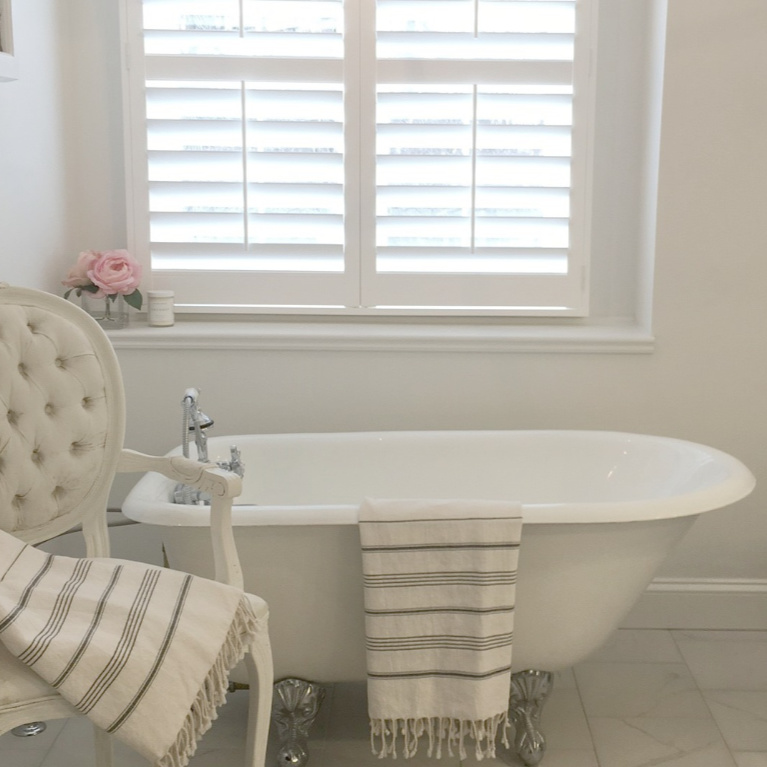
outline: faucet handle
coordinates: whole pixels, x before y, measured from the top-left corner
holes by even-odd
[[[244,465],[241,460],[241,454],[239,448],[235,445],[230,445],[230,461],[220,461],[216,464],[221,468],[233,472],[242,478],[244,475]]]

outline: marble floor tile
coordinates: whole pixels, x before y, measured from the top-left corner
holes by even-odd
[[[667,717],[710,718],[709,710],[688,669],[684,664],[658,663],[584,663],[575,668],[575,673],[586,716],[590,719],[594,717]]]
[[[583,749],[557,749],[547,748],[540,767],[598,767],[598,762],[593,748]],[[503,750],[499,750],[497,758],[478,761],[470,754],[466,760],[460,762],[460,767],[525,767],[524,762],[513,753]],[[431,767],[441,767],[440,762],[431,760]]]
[[[658,765],[680,767],[734,767],[734,763],[713,721],[708,719],[662,718],[629,718],[623,719],[598,717],[590,719],[596,752],[599,760],[600,767],[646,767]]]
[[[553,672],[553,684],[552,686],[554,690],[571,689],[576,689],[576,684],[574,672],[572,668],[571,668]]]
[[[746,691],[740,690],[710,691],[706,690],[703,694],[728,746],[733,750],[761,752],[767,752],[767,691]]]
[[[5,767],[39,767],[44,756],[41,752],[29,751],[15,751],[0,751],[0,763]]]
[[[761,631],[674,631],[672,634],[685,661],[700,688],[714,690],[767,690],[767,632]]]
[[[555,689],[544,706],[541,718],[541,728],[547,742],[547,752],[553,750],[573,749],[578,750],[587,749],[593,749],[590,730],[583,709],[579,693],[576,689]]]
[[[618,629],[599,651],[589,657],[588,662],[627,662],[678,663],[683,661],[682,657],[670,632],[666,630],[642,629]]]
[[[619,630],[587,663],[555,674],[553,692],[543,708],[542,729],[548,743],[541,767],[767,767],[767,632],[631,630]],[[381,761],[370,752],[365,684],[331,684],[310,738],[311,767],[381,767]],[[0,767],[93,767],[92,726],[84,719],[51,721],[47,732],[36,738],[20,739],[8,734],[0,736]],[[215,723],[199,744],[189,767],[240,767],[243,761],[248,699],[247,691],[230,694]],[[463,762],[456,755],[436,762],[423,752],[406,764],[412,767],[524,767],[518,758],[501,747],[496,758],[478,763],[471,752]],[[118,742],[114,767],[148,767],[148,762]],[[267,766],[275,766],[278,744],[274,731],[270,739]]]
[[[543,761],[540,767],[599,767],[596,755],[593,749],[584,750],[568,749],[557,750],[552,749],[547,751]]]
[[[738,751],[732,753],[737,767],[767,767],[767,752],[736,752]]]
[[[55,742],[45,759],[40,762],[40,767],[93,767],[95,761],[94,757],[93,726],[86,718],[74,718],[67,720]],[[114,757],[115,767],[150,767],[150,763],[130,748],[115,740],[114,745]]]
[[[47,721],[46,730],[37,736],[20,738],[15,736],[10,732],[0,736],[0,764],[4,764],[4,755],[11,751],[17,754],[33,754],[39,761],[51,747],[67,722],[65,719]]]

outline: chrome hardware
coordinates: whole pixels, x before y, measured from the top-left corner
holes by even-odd
[[[319,685],[291,677],[275,684],[272,708],[272,720],[276,727],[279,737],[279,750],[276,762],[277,767],[303,767],[309,759],[308,742],[309,731],[316,718],[325,695],[325,689]]]
[[[533,670],[528,670],[512,674],[509,717],[515,729],[514,749],[527,767],[539,764],[545,754],[546,740],[540,729],[540,720],[542,708],[552,689],[553,677],[550,672]]]
[[[244,475],[244,465],[241,460],[241,454],[239,448],[235,445],[230,445],[230,461],[220,461],[216,464],[222,469],[233,472],[242,478]]]
[[[190,458],[190,435],[194,435],[194,441],[198,460],[205,463],[209,462],[206,430],[213,426],[214,420],[200,409],[198,404],[199,396],[199,390],[195,388],[188,388],[185,393],[181,403],[183,411],[182,424],[182,453],[184,457]],[[179,504],[210,505],[210,496],[180,482],[175,488],[173,495],[173,502]],[[233,444],[230,448],[230,460],[216,462],[219,467],[235,473],[240,477],[244,477],[244,465],[241,460],[240,450]]]
[[[45,722],[40,721],[28,723],[11,729],[12,734],[17,737],[32,737],[40,734],[45,730],[47,726]]]

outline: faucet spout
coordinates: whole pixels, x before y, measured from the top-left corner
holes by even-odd
[[[199,390],[195,388],[188,388],[185,393],[181,403],[183,408],[182,431],[182,453],[184,457],[190,458],[190,434],[193,434],[198,460],[204,463],[209,463],[206,429],[212,426],[214,421],[199,409],[198,401],[199,397]],[[194,504],[202,504],[211,500],[199,491],[187,485],[181,483],[176,486],[174,493],[174,499],[175,503]]]
[[[189,457],[189,434],[193,432],[198,461],[208,462],[207,437],[204,431],[214,425],[214,420],[201,411],[198,404],[199,392],[195,387],[186,390],[182,403],[184,413],[182,433],[182,449],[185,457]]]

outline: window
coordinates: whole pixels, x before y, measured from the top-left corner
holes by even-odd
[[[154,286],[175,289],[178,305],[188,310],[233,311],[585,316],[589,305],[595,81],[596,0],[125,0],[124,26],[128,41],[127,98],[130,248],[151,265]],[[627,207],[632,194],[623,186]]]

